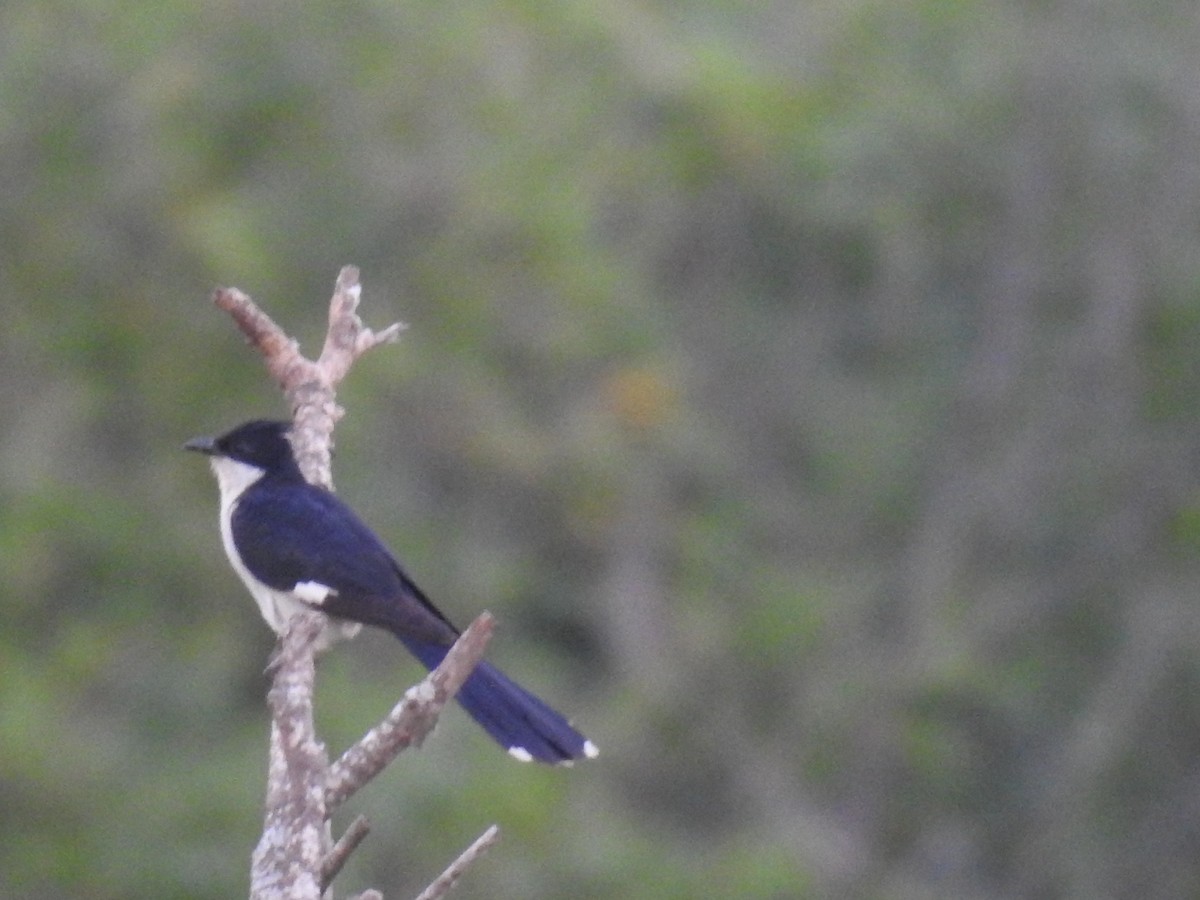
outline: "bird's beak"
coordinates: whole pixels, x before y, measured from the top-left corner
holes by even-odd
[[[206,455],[216,455],[217,449],[215,438],[204,436],[191,439],[183,445],[183,449],[199,452]]]

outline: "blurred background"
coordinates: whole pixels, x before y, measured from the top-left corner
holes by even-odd
[[[573,716],[602,749],[597,762],[554,772],[510,762],[457,710],[338,818],[367,814],[375,830],[336,887],[412,897],[492,821],[503,842],[464,878],[462,898],[1174,898],[1200,895],[1200,482],[1200,258],[1200,14],[1191,2],[849,0],[739,4],[690,0],[347,0],[344,4],[7,1],[0,17],[0,893],[14,899],[244,896],[260,819],[266,744],[263,668],[274,641],[220,551],[215,486],[202,461],[179,451],[184,439],[287,410],[256,355],[207,298],[217,284],[243,288],[315,354],[338,268],[361,266],[367,324],[409,323],[401,344],[366,356],[345,383],[334,473],[340,493],[391,543],[423,588],[460,624],[487,607],[502,623],[489,657]],[[393,640],[372,634],[327,656],[320,675],[319,726],[335,753],[383,714],[420,672]]]

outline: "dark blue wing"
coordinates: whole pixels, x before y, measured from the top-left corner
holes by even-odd
[[[276,590],[289,591],[302,582],[315,582],[336,591],[319,606],[331,615],[388,629],[397,635],[449,646],[458,633],[406,575],[376,535],[334,493],[303,483],[276,480],[267,476],[243,493],[230,518],[234,541],[244,564],[255,577]]]
[[[315,582],[334,590],[318,607],[330,615],[391,630],[428,669],[437,666],[459,633],[407,576],[374,533],[332,493],[305,483],[276,480],[267,475],[243,494],[232,514],[233,538],[244,564],[255,577],[277,591],[291,591],[298,583]],[[596,754],[595,747],[559,713],[484,661],[475,670],[456,697],[464,708],[497,742],[516,755],[556,764]]]

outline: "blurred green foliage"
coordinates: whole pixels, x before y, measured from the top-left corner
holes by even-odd
[[[504,840],[458,887],[461,898],[1184,897],[1200,891],[1195,587],[1200,510],[1196,479],[1200,92],[1194,86],[1195,12],[1179,0],[1133,4],[576,2],[351,2],[333,5],[9,2],[0,9],[0,415],[0,893],[7,897],[225,897],[245,892],[265,769],[264,663],[273,641],[222,558],[213,484],[181,441],[284,408],[255,356],[206,298],[218,283],[244,288],[314,353],[337,268],[362,267],[368,324],[410,323],[401,345],[365,357],[344,386],[335,473],[340,492],[389,540],[423,586],[460,623],[487,606],[503,623],[491,656],[576,718],[603,750],[597,763],[553,773],[510,763],[457,712],[355,803],[375,829],[337,887],[411,897],[492,821]],[[357,738],[419,674],[392,640],[368,634],[324,660],[318,701],[322,730],[334,751]]]

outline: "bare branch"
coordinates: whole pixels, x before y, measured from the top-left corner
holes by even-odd
[[[322,860],[326,855],[327,830],[322,790],[329,764],[322,744],[317,740],[312,718],[312,704],[316,641],[326,625],[316,613],[293,617],[279,642],[269,667],[274,679],[267,698],[272,715],[272,725],[264,829],[252,861],[252,897],[259,900],[319,900],[322,890],[319,875]]]
[[[467,679],[483,655],[495,622],[484,612],[453,646],[443,661],[422,683],[409,691],[392,713],[330,767],[324,748],[314,732],[312,704],[316,654],[323,648],[330,623],[316,612],[295,616],[280,639],[269,670],[274,679],[268,697],[272,718],[264,831],[252,859],[251,900],[319,900],[368,830],[365,818],[357,817],[336,845],[332,844],[328,813],[374,777],[405,747],[421,741],[431,731],[442,708]],[[293,410],[292,444],[302,473],[313,484],[332,488],[330,457],[333,427],[343,412],[336,402],[336,387],[361,355],[378,345],[395,341],[404,326],[396,323],[377,333],[364,326],[356,311],[362,294],[358,269],[349,265],[340,271],[330,304],[329,325],[321,355],[315,362],[302,356],[298,346],[249,296],[234,288],[214,291],[213,302],[232,316],[241,331],[262,354],[270,374],[281,387]],[[494,825],[421,896],[431,898],[443,896],[469,863],[497,839]],[[377,891],[366,891],[361,900],[382,900]]]
[[[370,830],[370,824],[364,816],[359,815],[351,823],[326,856],[322,863],[321,872],[322,890],[326,889],[341,870],[351,855],[366,837]]]
[[[361,291],[358,268],[346,265],[339,274],[330,304],[328,331],[320,358],[314,362],[301,355],[298,343],[290,337],[243,292],[235,288],[221,288],[213,293],[213,303],[229,313],[248,340],[262,353],[271,377],[280,385],[293,411],[294,423],[292,438],[299,466],[310,482],[326,487],[332,487],[330,456],[333,427],[344,411],[336,404],[336,388],[359,357],[374,347],[397,339],[404,326],[397,322],[377,334],[366,328],[357,314]]]
[[[297,380],[290,367],[312,365],[300,355],[297,343],[288,337],[284,331],[243,292],[235,288],[218,288],[213,295],[213,303],[231,315],[240,329],[250,342],[262,353],[273,378],[286,390],[289,384],[295,384]]]
[[[330,766],[326,783],[325,805],[331,813],[377,774],[408,746],[420,743],[433,728],[443,707],[454,696],[482,658],[494,630],[495,620],[485,611],[477,617],[452,647],[440,665],[420,683],[407,691],[403,700],[380,722]]]
[[[359,270],[352,266],[346,266],[339,273],[330,307],[329,327],[318,364],[322,367],[331,384],[337,384],[344,378],[353,362],[364,353],[380,344],[395,342],[405,327],[402,323],[395,323],[377,334],[366,328],[357,314],[357,308],[361,298],[361,285],[359,281]]]
[[[498,826],[492,825],[469,847],[433,882],[420,894],[417,900],[435,900],[444,896],[454,885],[463,872],[500,839]]]
[[[272,714],[271,738],[264,831],[253,857],[251,895],[257,900],[276,898],[318,898],[323,890],[322,861],[329,858],[331,841],[324,802],[328,760],[312,723],[312,707],[315,655],[326,640],[327,623],[323,616],[314,614],[297,617],[280,639],[272,664],[273,684],[268,698]],[[216,290],[213,303],[230,314],[247,339],[261,352],[270,374],[283,390],[293,411],[292,439],[299,467],[310,482],[329,488],[332,484],[330,453],[333,425],[341,415],[334,390],[359,355],[379,343],[355,314],[360,290],[357,268],[345,267],[339,275],[331,305],[327,350],[316,363],[302,356],[298,346],[248,295],[234,288]],[[397,327],[383,332],[394,337]]]

